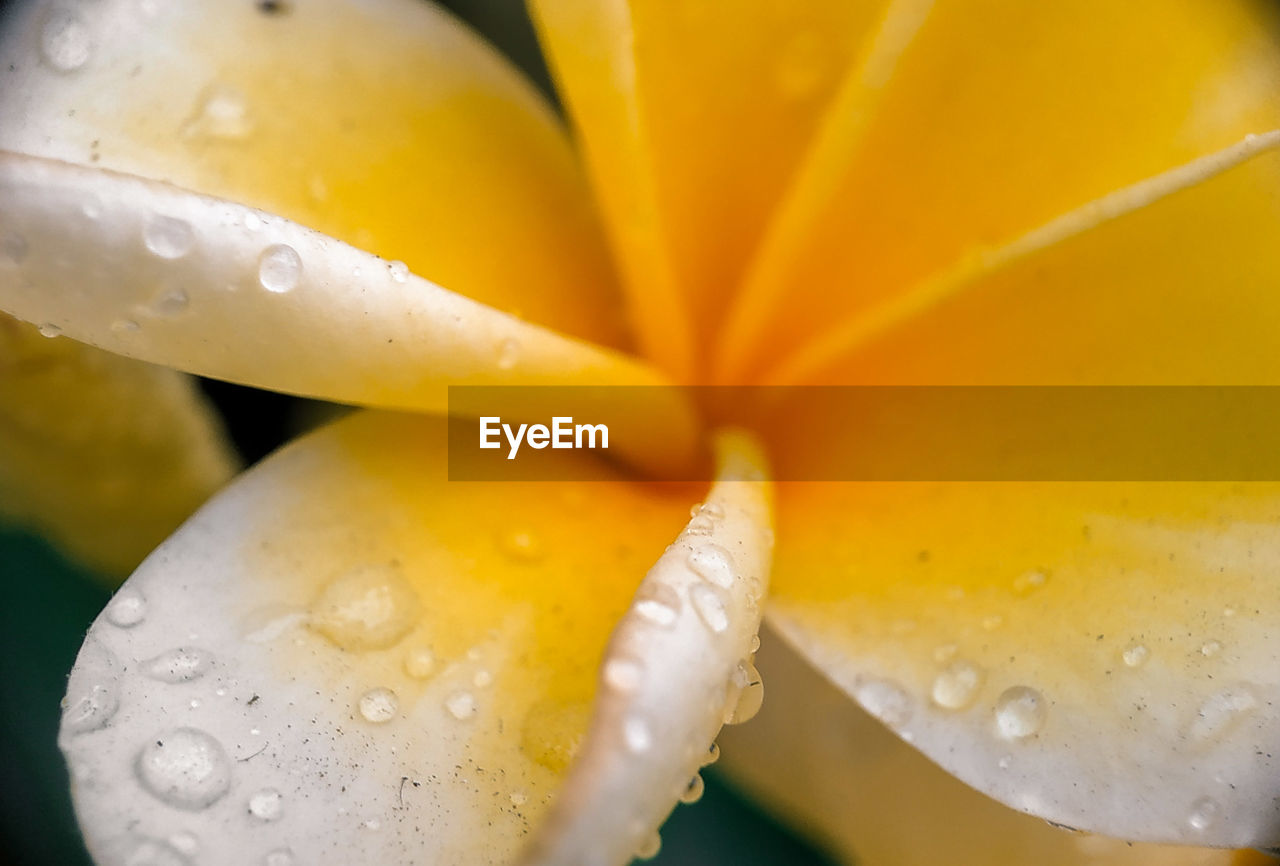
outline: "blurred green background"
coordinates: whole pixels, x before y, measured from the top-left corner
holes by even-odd
[[[64,558],[41,539],[17,529],[0,527],[0,582],[8,594],[0,609],[0,756],[0,863],[12,866],[89,866],[71,810],[66,771],[55,743],[65,682],[86,629],[111,595],[104,583]],[[737,866],[814,866],[833,862],[760,811],[713,770],[706,774],[706,792],[699,804],[679,807],[662,831],[663,849],[652,864],[670,866],[733,864]],[[204,382],[206,392],[218,406],[246,463],[254,462],[284,442],[312,420],[328,414],[324,407],[282,396],[215,382]],[[517,62],[544,91],[551,95],[550,81],[521,0],[452,0],[444,3]]]

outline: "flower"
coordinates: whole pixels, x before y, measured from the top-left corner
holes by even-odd
[[[1025,813],[1125,839],[1216,846],[1275,846],[1279,583],[1269,572],[1279,499],[1266,484],[769,484],[769,468],[822,464],[841,444],[803,445],[779,423],[715,434],[719,480],[696,494],[579,456],[572,482],[448,482],[442,409],[447,384],[1274,383],[1277,257],[1277,24],[1254,3],[961,0],[714,5],[537,0],[532,8],[584,159],[535,92],[473,35],[434,7],[396,0],[218,6],[101,0],[95,4],[29,3],[5,14],[0,93],[0,308],[49,332],[179,370],[373,407],[289,447],[230,485],[144,562],[93,625],[71,678],[61,734],[85,839],[100,863],[175,862],[618,862],[653,849],[652,834],[695,777],[723,723],[751,717],[762,695],[753,660],[762,604],[785,643],[898,735],[961,780]],[[931,793],[921,810],[953,802],[966,816],[912,835],[957,834],[977,860],[1177,859],[1179,852],[1059,835],[959,790],[894,740],[860,765],[842,735],[878,736],[775,639],[783,695],[739,772],[786,808],[822,817],[889,860],[937,855],[894,823],[878,829],[832,805],[844,782],[909,774]],[[180,446],[218,441],[180,381],[116,362],[138,408],[164,389],[161,417],[140,416],[107,455],[173,454],[180,485],[214,482]],[[652,431],[626,456],[647,467],[691,459],[704,423],[671,389],[617,389],[599,411]],[[28,387],[35,423],[56,428],[74,407],[109,417],[116,401],[81,402],[70,382],[54,394]],[[25,510],[76,538],[76,521],[53,496]],[[840,762],[822,765],[805,747],[828,749]]]

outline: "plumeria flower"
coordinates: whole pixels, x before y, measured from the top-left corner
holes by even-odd
[[[103,567],[127,567],[140,544],[233,471],[211,414],[176,370],[369,408],[294,443],[229,484],[144,561],[92,626],[69,681],[61,732],[78,816],[93,858],[106,864],[619,863],[655,852],[660,824],[680,800],[695,800],[721,726],[754,716],[764,693],[754,662],[762,613],[772,696],[759,720],[724,737],[732,775],[848,855],[873,863],[1231,863],[1280,844],[1280,491],[1266,484],[779,483],[849,447],[847,431],[817,443],[780,417],[741,431],[730,410],[696,410],[672,388],[601,388],[597,413],[650,431],[612,463],[572,453],[561,482],[448,481],[447,385],[882,384],[1274,384],[1280,381],[1280,136],[1280,24],[1266,5],[1238,0],[933,0],[681,2],[534,0],[531,9],[573,133],[509,64],[444,11],[410,0],[48,1],[9,8],[0,33],[0,298],[3,360],[6,514],[36,523]],[[648,482],[653,470],[694,460],[709,442],[717,480],[699,487]]]

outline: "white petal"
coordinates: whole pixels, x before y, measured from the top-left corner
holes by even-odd
[[[526,323],[437,286],[375,256],[287,220],[239,204],[198,195],[154,181],[0,151],[0,238],[16,239],[0,255],[0,308],[28,321],[53,324],[65,335],[124,355],[244,384],[363,405],[437,411],[445,409],[448,385],[661,384],[655,371],[622,355]],[[616,399],[620,413],[662,419],[665,435],[647,443],[663,453],[690,446],[694,424],[674,390],[645,388]]]
[[[682,534],[649,571],[608,646],[591,730],[543,832],[524,861],[529,864],[621,864],[643,851],[709,757],[710,748],[723,724],[747,721],[759,709],[762,685],[753,664],[762,598],[767,588],[772,548],[772,499],[764,478],[765,458],[747,437],[728,433],[721,437],[721,478]]]
[[[722,723],[736,663],[749,654],[758,616],[748,599],[764,587],[768,536],[755,531],[768,519],[762,483],[730,480],[715,489],[711,514],[700,515],[652,573],[645,588],[665,594],[715,586],[725,600],[725,625],[708,628],[690,598],[682,598],[664,630],[652,624],[653,609],[632,601],[635,579],[686,518],[686,489],[640,485],[598,465],[586,481],[555,483],[449,483],[444,462],[445,428],[440,419],[362,412],[281,452],[228,488],[143,564],[94,624],[69,682],[60,742],[70,765],[77,812],[93,857],[108,866],[149,855],[210,865],[262,862],[270,853],[287,850],[295,863],[507,863],[540,832],[561,849],[623,863],[635,847],[630,818],[651,830],[672,807]],[[685,553],[715,543],[734,553],[733,575],[699,559],[700,579],[684,563]],[[630,680],[599,659],[617,660],[643,650],[648,673]],[[615,721],[624,709],[651,727],[623,726],[645,754],[623,751]],[[627,796],[570,809],[585,787]],[[747,449],[739,445],[726,464],[736,472]],[[565,806],[546,816],[563,783]],[[705,652],[706,664],[688,664],[691,651]],[[610,644],[611,627],[625,614],[624,625]],[[609,690],[635,683],[624,696]]]

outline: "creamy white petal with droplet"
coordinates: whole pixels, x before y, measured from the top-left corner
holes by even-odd
[[[257,862],[273,851],[289,851],[298,863],[510,863],[537,833],[608,862],[625,862],[637,844],[625,813],[651,831],[679,799],[742,687],[737,667],[750,653],[768,561],[767,490],[740,468],[754,458],[748,445],[733,446],[724,465],[744,479],[724,481],[636,594],[636,583],[688,518],[688,487],[640,484],[590,458],[565,458],[578,480],[550,482],[448,482],[444,420],[366,411],[310,436],[252,469],[194,517],[133,575],[94,624],[70,679],[60,740],[72,774],[74,803],[90,850],[101,866],[131,864],[144,855],[182,857],[210,866]],[[553,809],[556,799],[580,796],[584,786],[617,792],[591,835]],[[735,582],[729,590],[699,578],[683,564],[688,553],[714,543],[734,556]],[[724,607],[698,608],[694,591],[715,586]],[[671,617],[656,615],[646,598],[668,603]],[[689,665],[689,652],[705,652],[705,664]],[[645,671],[625,666],[643,651]]]
[[[21,239],[22,255],[0,267],[0,308],[24,319],[56,326],[63,334],[124,355],[234,382],[361,405],[439,411],[447,406],[447,385],[655,385],[663,381],[655,371],[618,353],[551,332],[455,294],[379,258],[283,218],[228,201],[202,196],[154,181],[0,151],[0,236]],[[691,446],[695,424],[678,394],[670,389],[643,389],[611,401],[603,389],[601,410],[661,424],[663,436],[637,438],[637,443],[669,454]]]
[[[772,495],[764,456],[748,436],[730,432],[719,436],[719,480],[681,534],[647,574],[608,647],[590,731],[547,823],[523,861],[528,864],[623,864],[633,856],[653,856],[649,846],[661,823],[688,791],[723,724],[747,721],[760,706],[760,680],[752,662],[761,615],[760,602],[767,588],[772,550]]]

